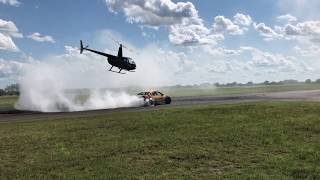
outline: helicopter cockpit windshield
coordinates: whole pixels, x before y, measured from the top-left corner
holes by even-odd
[[[128,58],[128,62],[131,64],[135,64],[135,62],[130,58]]]

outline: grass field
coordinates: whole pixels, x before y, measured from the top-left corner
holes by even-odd
[[[14,104],[15,104],[18,98],[17,96],[0,96],[0,109],[12,109],[14,108]]]
[[[303,102],[267,102],[232,105],[201,106],[186,108],[166,109],[143,112],[115,113],[105,116],[74,118],[32,122],[0,123],[0,171],[1,179],[51,179],[56,178],[69,179],[214,179],[219,178],[242,179],[320,179],[320,104]]]

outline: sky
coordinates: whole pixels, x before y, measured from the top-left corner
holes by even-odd
[[[118,45],[111,40],[116,39],[136,51],[133,53],[124,50],[125,55],[133,57],[137,64],[137,75],[127,75],[129,80],[122,83],[132,85],[128,82],[141,81],[148,72],[149,79],[145,81],[152,84],[171,85],[179,84],[224,83],[235,81],[245,83],[249,81],[258,82],[291,79],[304,80],[309,78],[314,80],[320,78],[320,63],[319,59],[320,51],[320,1],[316,0],[218,0],[107,0],[58,0],[52,1],[34,0],[30,1],[22,0],[0,0],[0,88],[8,84],[17,82],[24,76],[27,66],[43,63],[51,64],[59,62],[76,67],[73,71],[80,72],[87,82],[91,79],[105,81],[120,81],[125,78],[112,74],[107,80],[97,76],[109,76],[109,72],[98,74],[94,71],[102,72],[99,66],[108,64],[103,58],[88,54],[81,56],[76,53],[80,38],[92,48],[116,54]],[[98,62],[88,69],[88,64],[93,59]],[[113,86],[120,85],[113,82]]]

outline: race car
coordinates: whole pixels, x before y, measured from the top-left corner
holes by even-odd
[[[150,92],[142,92],[138,93],[138,96],[142,97],[144,101],[144,105],[146,106],[155,105],[166,104],[170,104],[171,102],[171,97],[164,94],[158,91],[152,91]]]

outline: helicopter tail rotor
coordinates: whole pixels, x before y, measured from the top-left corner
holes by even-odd
[[[84,53],[83,52],[83,50],[87,49],[89,46],[88,45],[84,47],[83,44],[82,40],[80,40],[80,54]]]

